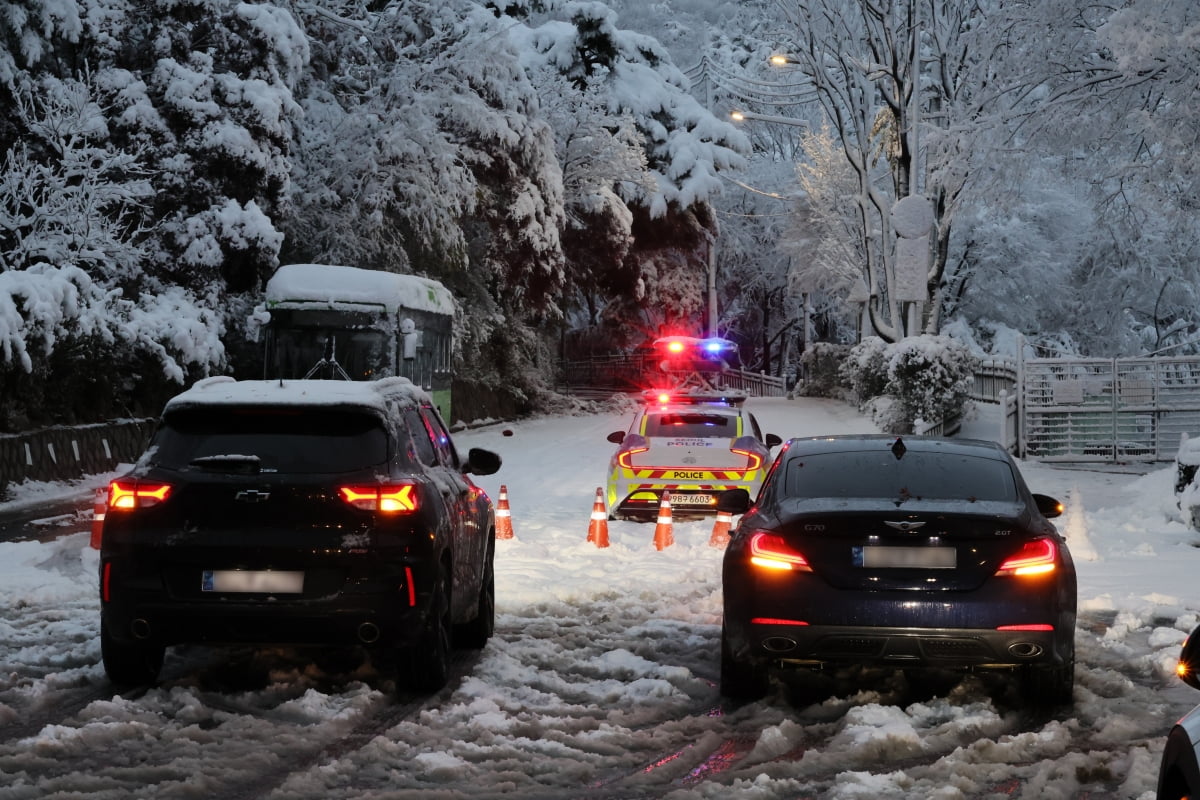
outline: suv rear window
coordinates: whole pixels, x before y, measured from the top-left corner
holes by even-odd
[[[683,437],[706,438],[713,437],[732,438],[736,436],[736,418],[728,415],[693,412],[675,412],[673,413],[649,414],[646,418],[644,435],[648,437]]]
[[[388,438],[380,420],[372,415],[331,409],[284,408],[182,409],[170,414],[156,435],[151,449],[151,459],[155,464],[171,469],[200,468],[221,469],[252,468],[254,458],[258,458],[257,469],[266,472],[297,473],[341,473],[373,467],[388,461]]]
[[[808,498],[823,497],[866,497],[894,499],[950,499],[984,501],[1012,501],[1017,498],[1015,481],[1010,467],[1002,461],[965,455],[930,454],[910,451],[898,460],[889,451],[828,453],[794,458],[787,465],[786,490],[788,496]]]

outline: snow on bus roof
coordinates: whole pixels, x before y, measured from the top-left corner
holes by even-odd
[[[426,393],[406,378],[390,377],[375,381],[354,381],[313,379],[299,380],[236,380],[226,375],[199,380],[191,387],[168,401],[163,412],[189,408],[220,406],[356,406],[374,409],[386,416],[386,399],[400,397],[402,405],[433,402]]]
[[[280,266],[268,281],[266,288],[266,303],[268,308],[284,305],[320,305],[331,307],[342,305],[361,305],[382,306],[391,314],[402,308],[452,315],[456,312],[452,294],[439,282],[426,278],[347,266],[322,264],[291,264]]]

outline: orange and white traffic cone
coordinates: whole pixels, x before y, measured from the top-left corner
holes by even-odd
[[[732,514],[722,511],[718,511],[710,539],[709,544],[712,547],[724,547],[730,542],[730,530],[732,526]]]
[[[497,503],[495,510],[495,523],[496,527],[495,534],[495,539],[512,539],[514,535],[511,519],[511,513],[508,500],[506,485],[501,485]]]
[[[107,508],[107,491],[104,487],[96,490],[94,497],[93,515],[91,528],[90,541],[90,547],[97,550],[101,549],[102,541],[102,530]]]
[[[593,543],[600,548],[607,548],[609,544],[609,539],[607,521],[607,514],[602,487],[597,487],[586,541]]]
[[[672,515],[669,492],[664,491],[661,498],[658,517],[654,535],[654,542],[656,549],[660,551],[673,544],[674,544]]]

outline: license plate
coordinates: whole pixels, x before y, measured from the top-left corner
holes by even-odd
[[[303,592],[304,575],[303,571],[251,570],[204,570],[202,574],[202,592],[240,593],[299,593]]]
[[[870,568],[911,568],[934,569],[952,569],[956,567],[956,548],[948,547],[865,546],[860,548],[855,548],[855,560],[858,566]]]
[[[704,494],[679,494],[671,493],[670,500],[672,506],[710,506],[715,505],[715,500],[712,495]]]

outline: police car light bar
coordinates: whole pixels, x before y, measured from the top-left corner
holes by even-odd
[[[669,404],[708,404],[734,406],[743,404],[748,397],[745,393],[729,392],[714,393],[710,390],[694,390],[647,390],[642,393],[643,400],[648,403]]]

